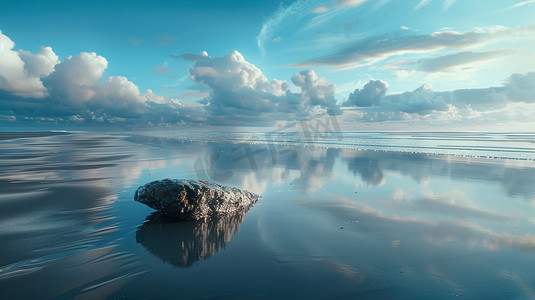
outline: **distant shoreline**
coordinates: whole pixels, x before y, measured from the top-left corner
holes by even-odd
[[[0,140],[8,140],[22,138],[26,138],[43,137],[50,136],[61,135],[72,134],[68,132],[54,131],[43,131],[27,132],[9,131],[3,132],[5,131],[0,131]]]

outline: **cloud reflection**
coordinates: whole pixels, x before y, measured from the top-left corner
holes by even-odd
[[[8,299],[25,298],[71,298],[75,297],[106,298],[143,273],[139,268],[139,261],[129,254],[118,251],[113,236],[119,229],[115,216],[110,213],[111,206],[117,198],[116,183],[124,184],[125,177],[115,174],[128,174],[129,165],[124,161],[136,153],[124,145],[120,138],[107,135],[81,134],[7,133],[2,134],[0,161],[0,243],[0,286],[2,297]],[[119,156],[112,153],[123,152]]]
[[[88,133],[67,135],[3,140],[0,156],[0,240],[0,289],[13,291],[8,297],[23,293],[26,281],[43,290],[44,297],[69,297],[92,291],[100,298],[107,296],[106,290],[115,291],[139,274],[138,259],[118,249],[119,240],[136,238],[138,246],[129,249],[135,252],[144,248],[162,261],[178,268],[190,267],[222,250],[237,232],[244,220],[245,212],[211,219],[204,222],[175,223],[154,214],[134,232],[114,234],[123,227],[139,226],[147,211],[142,211],[138,219],[131,217],[138,207],[133,206],[122,212],[112,211],[118,205],[119,190],[134,188],[139,184],[168,177],[206,179],[263,194],[262,208],[256,211],[258,228],[254,233],[270,255],[281,257],[280,261],[300,260],[309,267],[332,273],[337,282],[342,277],[359,284],[359,291],[374,293],[384,287],[377,283],[386,281],[405,285],[397,276],[424,276],[411,281],[433,286],[435,279],[454,287],[453,278],[462,283],[475,283],[469,279],[457,280],[467,274],[474,278],[482,277],[490,283],[501,270],[489,263],[501,251],[511,249],[526,252],[535,251],[535,238],[532,233],[535,169],[532,162],[467,158],[408,153],[298,147],[283,153],[278,151],[275,160],[269,146],[249,144],[255,168],[244,154],[244,148],[232,143],[146,137],[139,135],[109,135]],[[475,252],[483,267],[476,272],[467,269]],[[133,222],[127,226],[118,222],[120,216]],[[50,277],[64,280],[65,284],[50,283]],[[194,169],[197,159],[203,162],[203,170]],[[233,174],[229,177],[210,178],[213,174]],[[215,152],[219,158],[207,164]],[[520,271],[523,281],[532,279]],[[511,258],[521,266],[521,258]],[[422,266],[422,258],[431,263]]]

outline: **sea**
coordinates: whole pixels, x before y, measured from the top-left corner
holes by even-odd
[[[270,131],[205,131],[194,129],[116,132],[62,131],[22,132],[0,132],[0,299],[341,299],[535,299],[535,133],[518,132],[370,132],[281,127]],[[246,190],[262,195],[259,201],[248,210],[192,222],[185,222],[164,217],[145,205],[134,201],[134,193],[140,185],[167,178],[203,180]]]

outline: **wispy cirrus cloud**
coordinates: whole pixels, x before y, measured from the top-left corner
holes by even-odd
[[[333,7],[335,8],[350,7],[358,7],[365,3],[371,1],[369,0],[338,0],[338,1],[334,3]],[[317,7],[312,10],[313,13],[323,13],[327,12],[331,10],[331,7],[323,5]],[[379,3],[380,6],[384,4],[385,3]]]
[[[449,9],[456,1],[457,0],[445,0],[443,3],[443,10],[445,10],[445,11]]]
[[[281,34],[280,32],[282,25],[286,26],[290,23],[299,21],[304,17],[310,14],[315,9],[319,8],[321,1],[313,0],[314,1],[306,0],[299,0],[286,7],[281,6],[277,12],[267,19],[263,23],[259,33],[256,37],[257,45],[262,54],[266,53],[265,45]],[[321,7],[318,11],[322,11]]]
[[[170,70],[170,68],[166,66],[158,66],[156,70],[156,72],[158,75],[169,72]]]
[[[521,7],[525,6],[529,4],[535,3],[535,0],[526,0],[528,1],[523,1],[515,4],[508,7],[509,9]]]
[[[336,2],[334,6],[337,7],[342,7],[346,6],[357,7],[369,1],[370,0],[340,0]]]
[[[323,6],[318,6],[313,9],[312,12],[312,13],[319,14],[324,13],[329,11],[330,9],[329,7],[325,6],[321,5]]]
[[[457,1],[455,0],[444,0],[442,6],[444,11],[446,11]],[[425,6],[426,6],[431,3],[431,0],[421,0],[414,8],[414,10],[418,10]]]
[[[455,70],[460,66],[471,67],[472,64],[497,58],[512,54],[515,52],[509,49],[500,49],[498,50],[479,52],[467,51],[430,58],[421,59],[416,61],[402,61],[392,64],[391,66],[396,69],[410,70],[433,73],[436,72],[451,72]]]
[[[499,39],[507,39],[520,36],[532,36],[535,32],[535,26],[513,28],[499,27],[463,32],[448,31],[436,32],[426,35],[414,35],[390,38],[386,35],[381,35],[354,42],[342,47],[333,53],[308,60],[300,63],[294,64],[295,67],[306,67],[318,65],[324,65],[340,67],[357,66],[361,64],[380,61],[392,56],[410,53],[423,53],[436,51],[446,49],[466,49],[491,43]]]
[[[429,4],[430,2],[430,0],[422,0],[413,8],[416,10],[417,10]]]
[[[257,45],[262,54],[266,54],[266,45],[275,39],[280,35],[280,31],[284,28],[302,20],[306,17],[312,15],[316,15],[306,27],[300,29],[302,30],[312,28],[325,23],[337,16],[338,11],[342,11],[346,8],[356,8],[371,0],[339,0],[332,5],[326,5],[325,1],[317,0],[299,0],[286,7],[281,6],[277,12],[271,16],[263,23],[260,31],[256,37]]]

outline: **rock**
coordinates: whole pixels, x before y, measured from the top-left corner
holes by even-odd
[[[165,179],[158,181],[154,181],[139,187],[136,192],[134,200],[153,208],[168,216],[188,221],[195,220],[199,220],[213,215],[226,214],[243,209],[247,209],[257,202],[259,196],[253,193],[222,185],[211,183],[205,181],[191,180]]]

